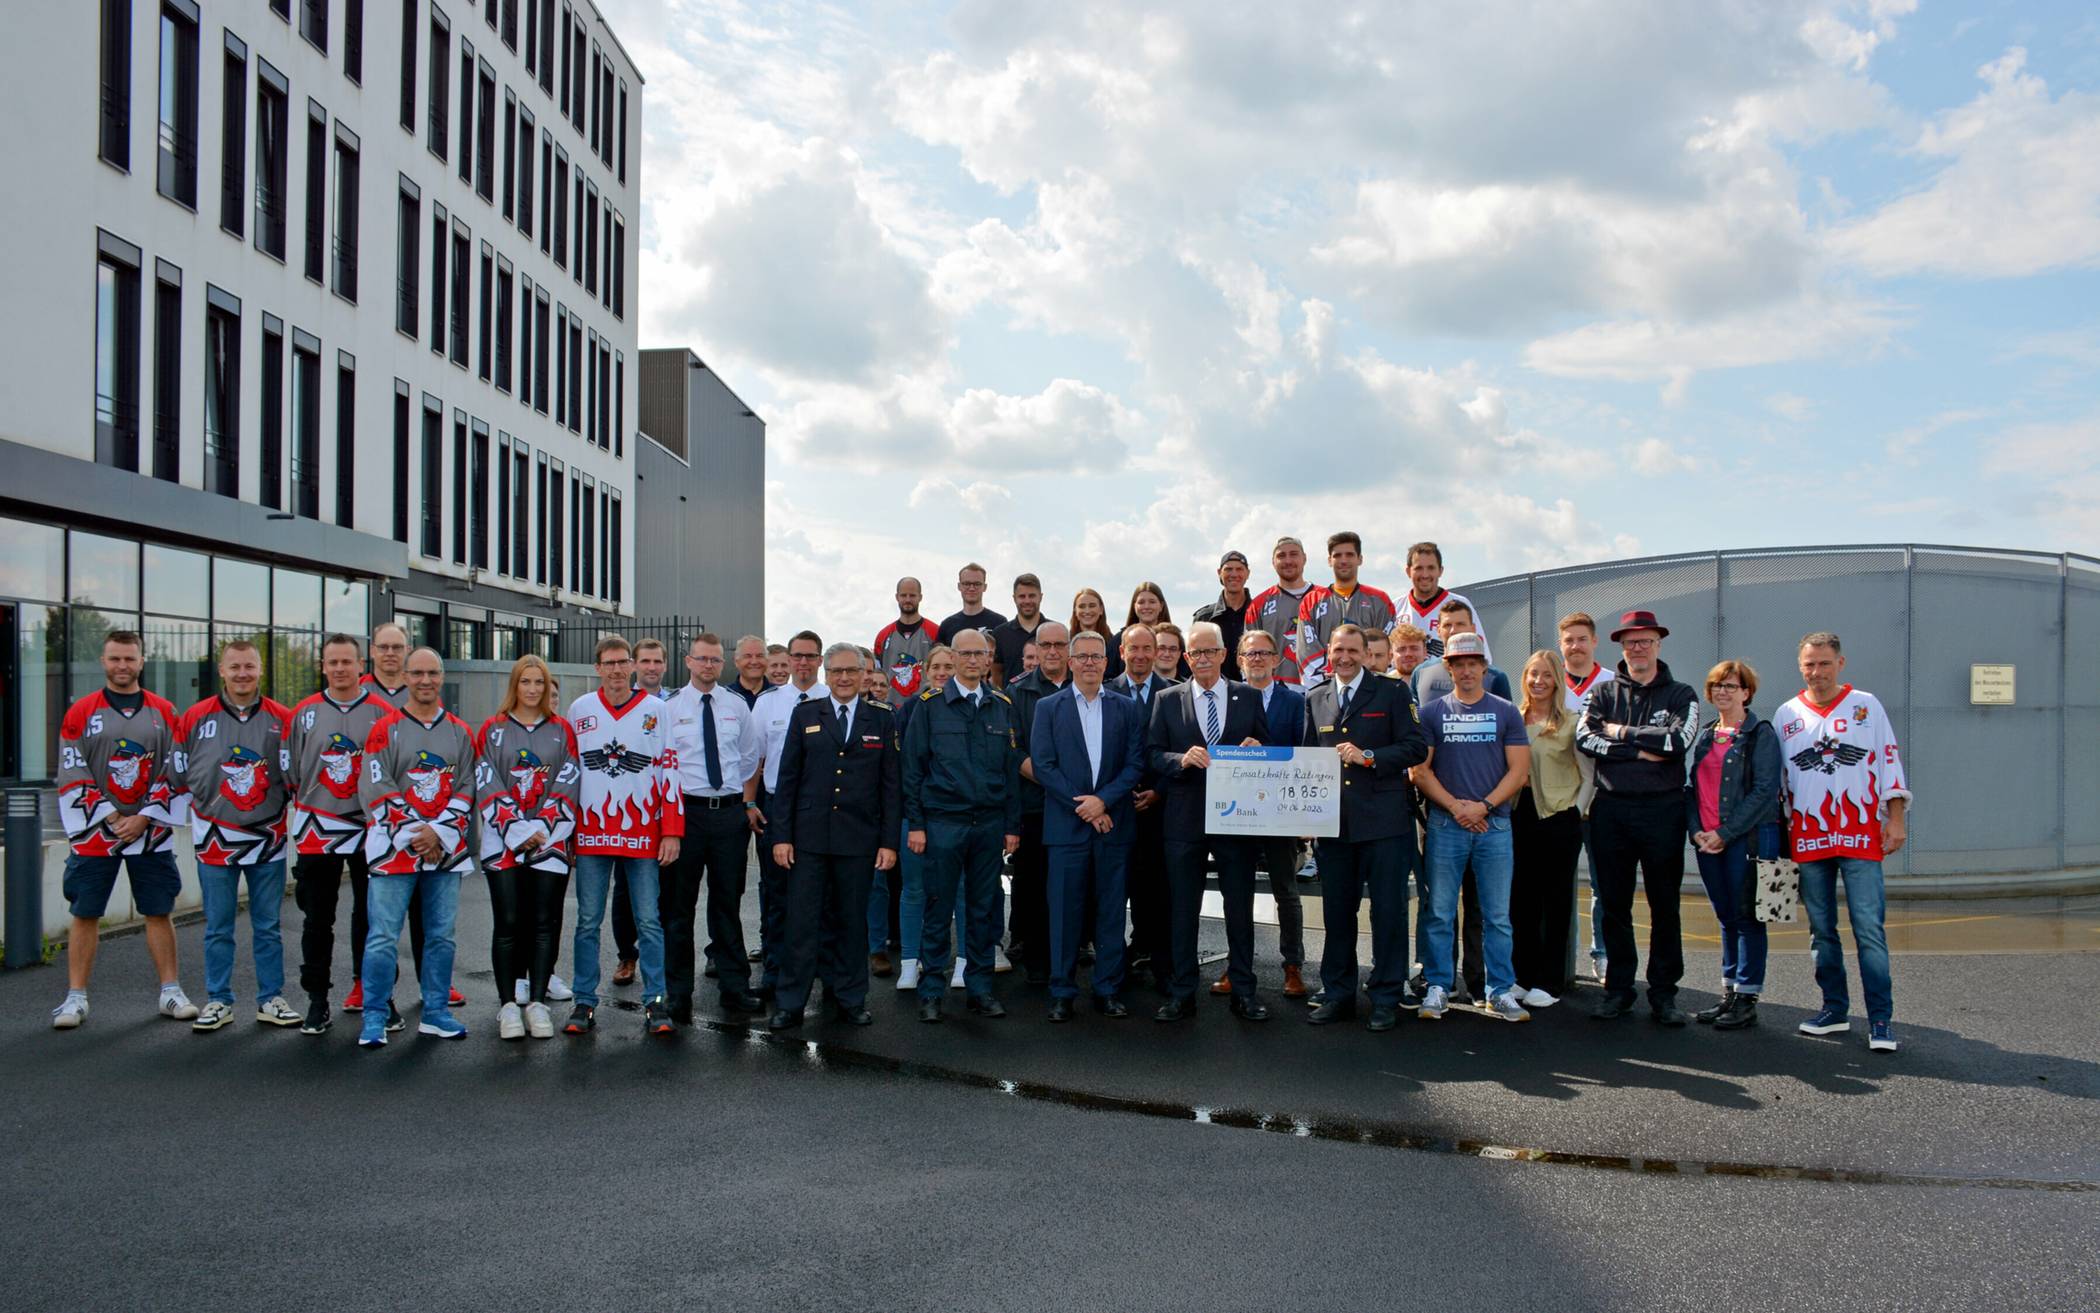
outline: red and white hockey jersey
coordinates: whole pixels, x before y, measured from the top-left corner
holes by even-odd
[[[554,715],[528,726],[505,713],[487,719],[477,734],[476,794],[481,836],[480,854],[485,872],[524,868],[567,876],[571,868],[569,845],[579,817],[580,770],[576,740],[568,721]],[[521,855],[521,847],[532,839],[538,842],[528,855]]]
[[[367,819],[365,855],[371,875],[403,875],[456,870],[467,858],[467,836],[472,814],[474,754],[473,732],[457,717],[441,710],[435,720],[426,723],[404,708],[393,712],[375,726],[365,746],[360,793]],[[436,860],[424,859],[410,843],[425,826],[436,833],[443,849]]]
[[[1346,598],[1331,586],[1315,586],[1305,595],[1299,609],[1297,652],[1302,683],[1312,685],[1327,679],[1327,642],[1333,631],[1345,623],[1390,634],[1396,623],[1397,612],[1390,596],[1378,589],[1358,583]]]
[[[293,799],[287,815],[287,839],[297,855],[353,855],[361,850],[367,829],[359,793],[364,747],[376,725],[396,710],[368,683],[349,703],[337,703],[325,692],[314,693],[291,709],[285,734],[286,768]]]
[[[179,718],[172,704],[150,692],[144,692],[141,706],[127,714],[111,705],[100,688],[72,704],[62,721],[59,735],[58,812],[74,853],[81,856],[134,855],[172,850],[173,828],[187,819],[187,797],[174,775],[174,759],[179,743]],[[151,824],[129,845],[120,844],[109,824],[118,817],[143,814]]]
[[[251,866],[277,861],[283,856],[287,794],[284,740],[289,711],[276,701],[262,697],[242,716],[219,694],[202,699],[183,714],[175,758],[175,783],[186,792],[197,862],[217,866]]]
[[[682,837],[684,827],[676,750],[670,745],[668,709],[661,699],[636,689],[617,709],[609,705],[597,689],[574,700],[569,713],[582,770],[580,797],[582,815],[576,831],[578,854],[654,857],[662,837]]]
[[[1596,663],[1586,677],[1578,679],[1570,673],[1564,677],[1563,701],[1566,711],[1579,719],[1583,713],[1592,690],[1600,684],[1608,682],[1614,678],[1613,672],[1601,663]]]
[[[1469,599],[1448,589],[1442,589],[1426,602],[1416,599],[1411,588],[1402,594],[1398,609],[1398,620],[1422,630],[1428,636],[1426,646],[1430,656],[1441,657],[1443,649],[1443,636],[1439,631],[1439,612],[1447,602],[1457,601],[1472,609]],[[1474,616],[1478,624],[1477,611]]]
[[[1893,728],[1878,699],[1847,684],[1829,705],[1816,705],[1805,690],[1779,707],[1772,718],[1779,731],[1789,802],[1791,840],[1795,859],[1801,862],[1843,857],[1880,861],[1883,857],[1881,822],[1890,798],[1910,798]]]

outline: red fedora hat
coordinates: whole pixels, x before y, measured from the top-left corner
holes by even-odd
[[[1654,612],[1644,609],[1627,610],[1621,616],[1618,627],[1609,635],[1612,642],[1618,642],[1625,633],[1638,629],[1651,629],[1657,632],[1660,637],[1667,637],[1670,631],[1661,624]]]

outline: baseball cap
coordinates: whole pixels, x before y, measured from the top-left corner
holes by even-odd
[[[1249,564],[1245,554],[1235,549],[1226,551],[1220,559],[1218,567],[1222,569],[1225,565],[1235,562],[1245,565]]]
[[[1448,663],[1454,658],[1463,656],[1476,657],[1485,660],[1489,657],[1485,638],[1477,633],[1468,632],[1454,635],[1445,641],[1443,651],[1443,659]]]

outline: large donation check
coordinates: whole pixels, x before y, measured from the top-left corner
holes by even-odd
[[[1206,832],[1210,834],[1300,837],[1339,837],[1341,768],[1337,750],[1326,747],[1249,747],[1220,745],[1210,748],[1211,764],[1206,777]]]

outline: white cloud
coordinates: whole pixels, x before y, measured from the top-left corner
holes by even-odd
[[[1802,423],[1814,413],[1817,403],[1811,398],[1787,392],[1777,392],[1766,396],[1764,403],[1767,409],[1794,423]]]
[[[2004,431],[1985,443],[1982,472],[2006,489],[2003,495],[2011,513],[2030,525],[2038,522],[2055,536],[2038,544],[2052,547],[2061,544],[2091,551],[2100,521],[2100,409],[2069,421],[2023,424]]]
[[[1525,363],[1545,373],[1567,378],[1597,378],[1624,381],[1665,380],[1680,398],[1686,381],[1694,371],[1763,365],[1879,346],[1900,324],[1894,308],[1866,301],[1808,302],[1702,322],[1627,320],[1598,323],[1532,342],[1524,350]]]
[[[1977,71],[1986,88],[1971,102],[1940,116],[1921,130],[1912,148],[1919,157],[1945,163],[1926,186],[1832,232],[1828,245],[1835,254],[1881,276],[1927,272],[1966,277],[2021,277],[2061,268],[2100,267],[2100,96],[2072,90],[2052,99],[2043,78],[2026,71],[2026,50],[2015,47]]]
[[[1698,462],[1672,444],[1660,438],[1650,437],[1630,446],[1623,454],[1637,472],[1652,476],[1693,473],[1699,468]]]
[[[774,426],[773,439],[801,458],[866,468],[917,470],[932,465],[961,464],[973,469],[1112,472],[1124,466],[1132,440],[1144,429],[1145,418],[1102,389],[1070,379],[1056,379],[1035,395],[1015,396],[977,387],[951,397],[943,376],[900,378],[883,388],[834,387],[807,392]]]
[[[916,511],[951,509],[958,506],[975,516],[987,515],[1011,505],[1014,495],[1008,487],[986,481],[974,481],[962,486],[944,476],[921,479],[913,488],[908,499],[909,507]]]

